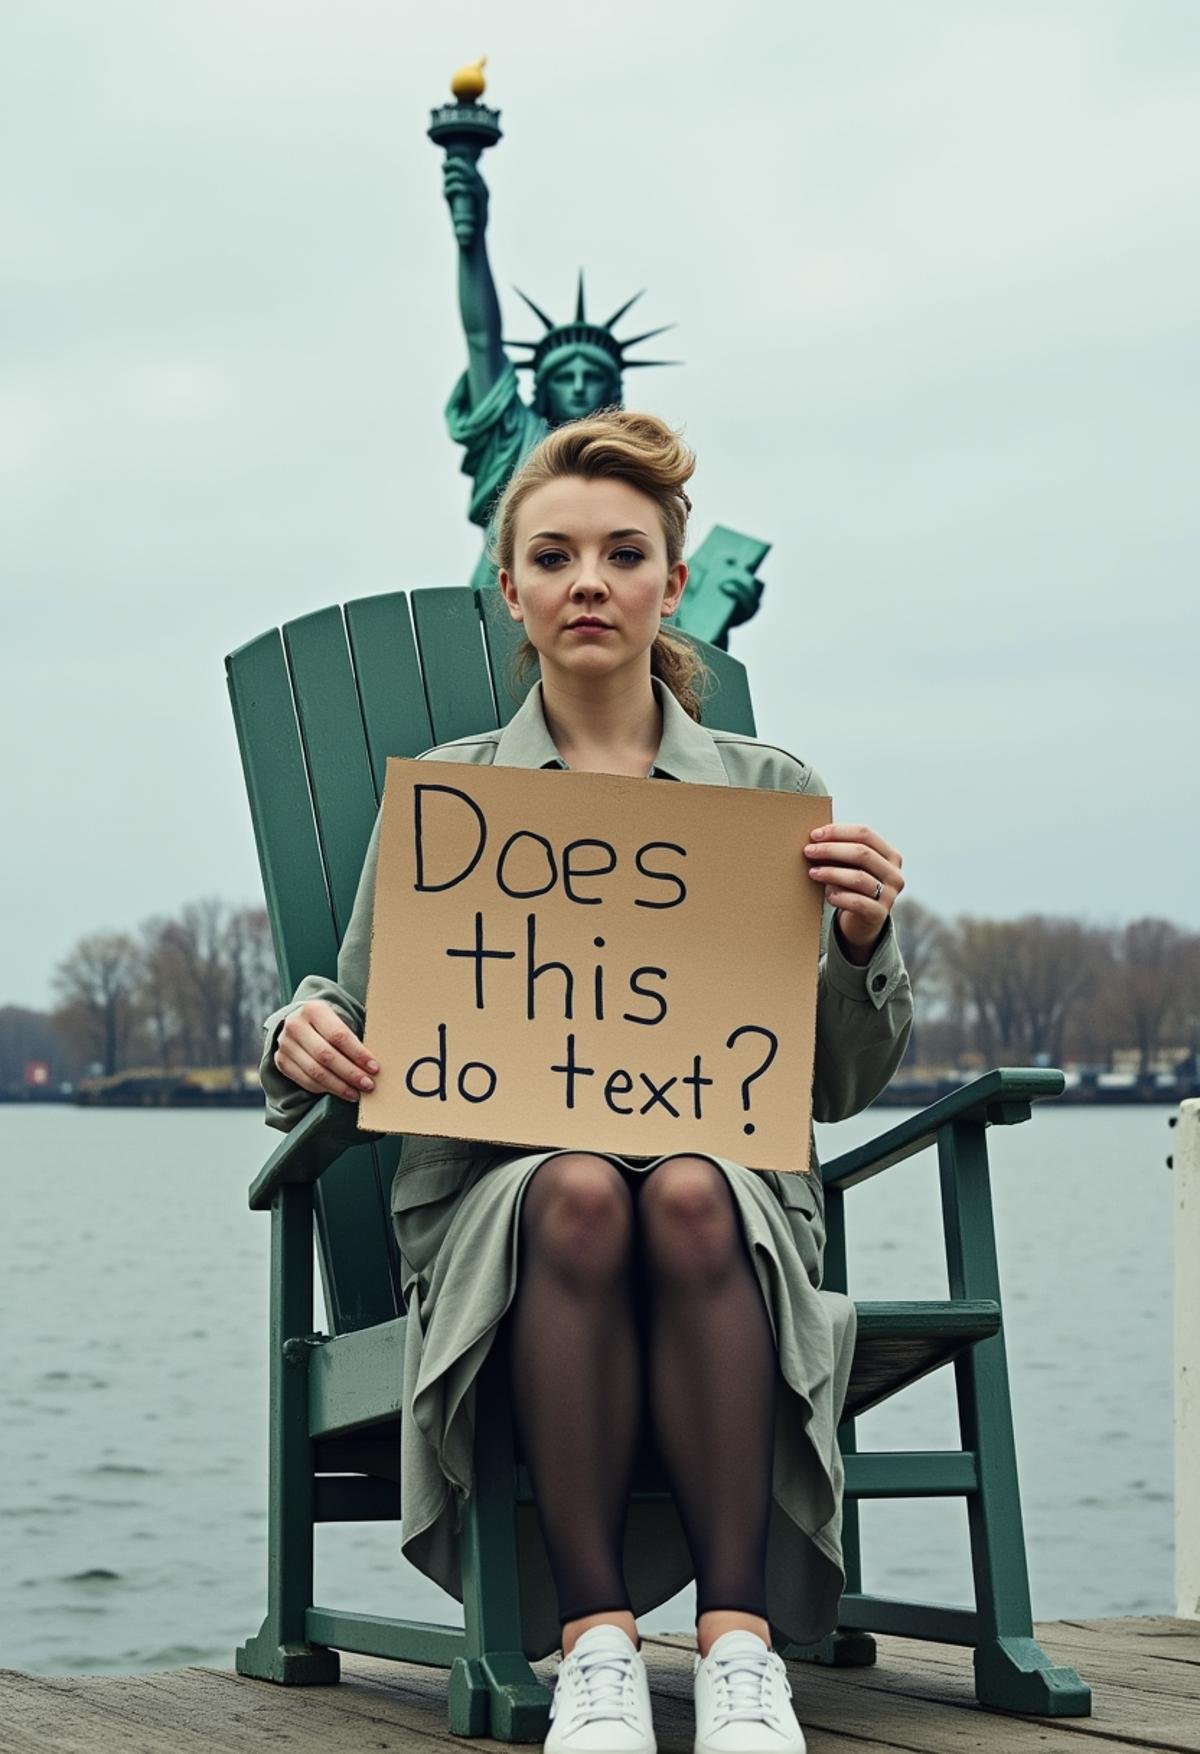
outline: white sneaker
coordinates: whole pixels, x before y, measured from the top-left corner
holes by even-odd
[[[550,1707],[550,1728],[544,1744],[545,1754],[657,1754],[647,1673],[641,1652],[620,1626],[600,1623],[582,1633],[555,1671],[555,1686]]]
[[[697,1652],[693,1663],[696,1727],[693,1754],[806,1754],[806,1741],[791,1704],[792,1689],[783,1659],[758,1635],[746,1629],[733,1629],[718,1637],[703,1660]]]

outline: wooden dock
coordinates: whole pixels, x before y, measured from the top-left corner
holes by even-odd
[[[877,1666],[832,1671],[789,1663],[797,1710],[812,1754],[1025,1754],[1100,1754],[1120,1748],[1172,1750],[1200,1754],[1200,1622],[1161,1618],[1041,1623],[1036,1632],[1051,1657],[1075,1668],[1094,1691],[1091,1718],[1027,1719],[980,1711],[973,1697],[969,1651],[881,1636]],[[331,1688],[285,1688],[240,1678],[230,1669],[198,1668],[120,1676],[37,1676],[0,1671],[0,1749],[11,1754],[244,1754],[266,1748],[292,1754],[432,1754],[430,1743],[492,1753],[514,1744],[451,1737],[446,1726],[446,1670],[343,1656],[343,1682]],[[692,1754],[691,1636],[655,1634],[643,1636],[660,1754]],[[555,1658],[533,1665],[549,1686]]]

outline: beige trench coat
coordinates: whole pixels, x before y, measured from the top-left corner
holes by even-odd
[[[458,1600],[462,1599],[459,1542],[461,1507],[472,1487],[475,1378],[515,1292],[519,1267],[517,1243],[522,1190],[551,1150],[530,1151],[427,1136],[404,1137],[390,1206],[401,1254],[407,1320],[402,1441],[402,1553]],[[853,1354],[855,1319],[850,1299],[820,1288],[825,1229],[820,1175],[757,1172],[714,1156],[731,1189],[771,1323],[779,1360],[766,1602],[775,1643],[815,1641],[833,1628],[844,1579],[841,1550],[842,1462],[835,1437]],[[868,964],[859,967],[842,954],[828,902],[822,916],[812,1118],[829,1122],[860,1112],[884,1088],[901,1060],[912,1024],[911,988],[890,918]],[[653,682],[664,717],[660,749],[649,777],[830,795],[816,769],[782,749],[742,735],[700,727],[657,679]],[[324,999],[362,1036],[379,828],[377,821],[339,958],[337,981],[310,975],[265,1023],[261,1070],[269,1125],[288,1131],[315,1100],[276,1070],[272,1057],[285,1016],[310,998]],[[631,1505],[625,1535],[625,1576],[635,1613],[645,1613],[685,1587],[695,1575],[677,1513],[671,1501]],[[548,733],[537,682],[508,726],[433,747],[422,758],[526,767],[566,767]],[[560,1647],[560,1630],[552,1576],[533,1506],[517,1510],[525,1654],[534,1660]],[[660,1159],[624,1158],[626,1168],[646,1172]],[[810,1128],[808,1166],[818,1169]]]

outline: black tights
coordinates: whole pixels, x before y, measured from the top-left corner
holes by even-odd
[[[557,1590],[560,1623],[601,1611],[632,1610],[621,1566],[625,1520],[642,1419],[647,1417],[695,1564],[698,1616],[711,1608],[737,1609],[765,1618],[765,1564],[773,1450],[776,1359],[771,1327],[727,1182],[715,1164],[698,1157],[672,1157],[647,1172],[625,1172],[601,1157],[572,1152],[549,1159],[530,1177],[521,1208],[519,1285],[505,1322],[516,1436],[529,1472]]]

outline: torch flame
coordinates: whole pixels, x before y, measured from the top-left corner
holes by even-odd
[[[486,56],[482,56],[477,62],[469,64],[459,69],[452,77],[450,84],[452,95],[460,102],[470,102],[478,99],[484,92],[486,84],[483,72]]]

